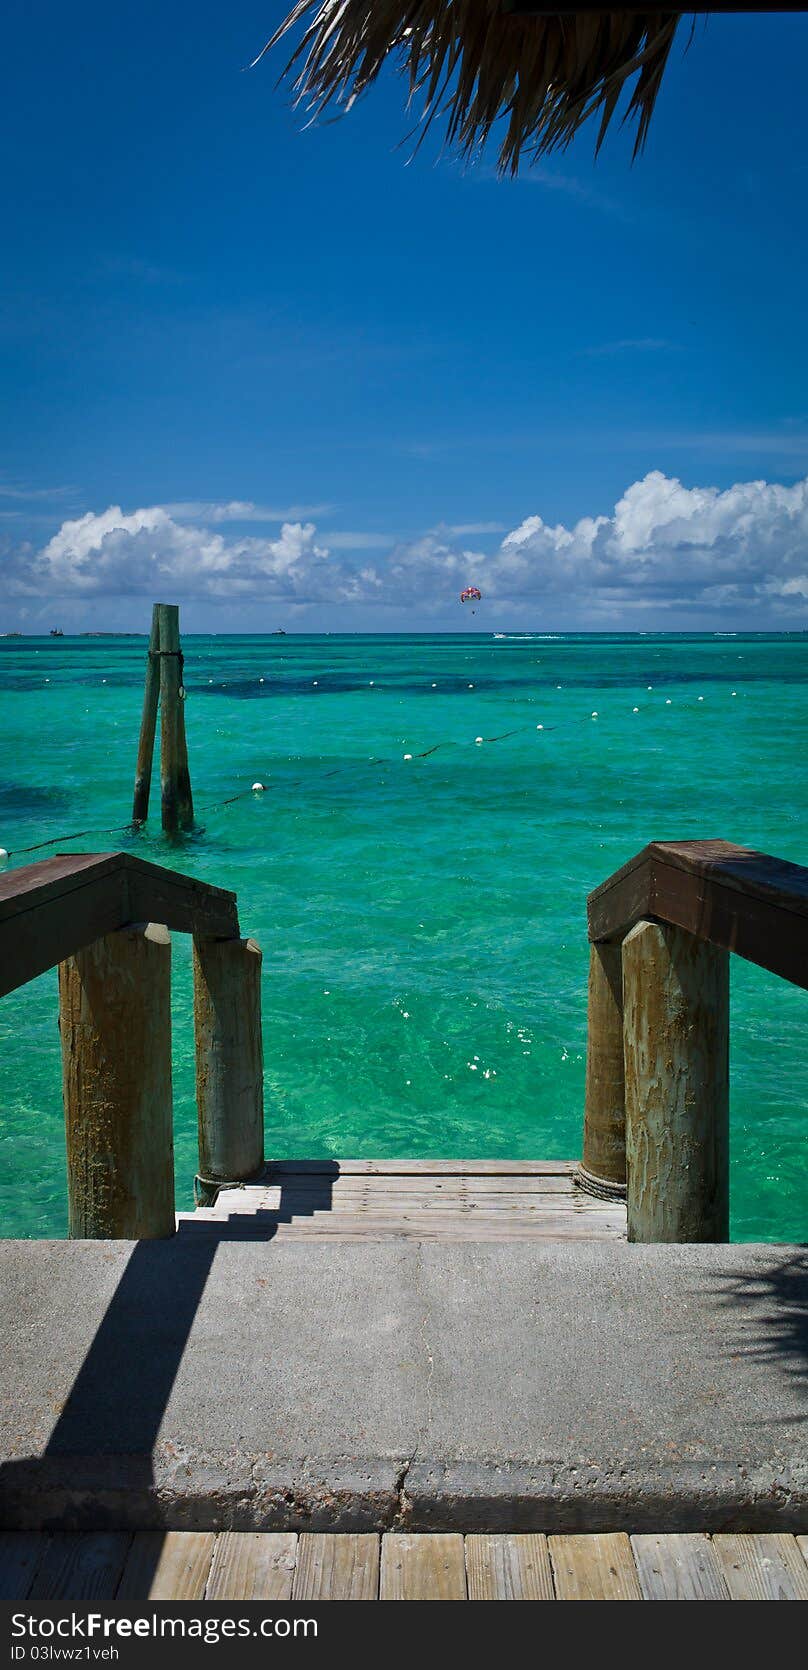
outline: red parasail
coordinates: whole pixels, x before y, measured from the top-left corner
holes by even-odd
[[[478,587],[472,585],[465,588],[461,591],[460,598],[461,604],[472,602],[479,602],[482,598],[482,594]]]

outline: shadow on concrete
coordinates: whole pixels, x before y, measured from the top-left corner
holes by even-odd
[[[752,1266],[741,1278],[735,1273],[723,1272],[719,1303],[728,1312],[735,1326],[742,1318],[743,1332],[727,1339],[727,1349],[733,1355],[750,1355],[762,1364],[775,1363],[803,1389],[808,1383],[808,1252],[807,1248],[789,1251],[778,1264],[757,1270]],[[772,1426],[779,1424],[776,1412],[771,1410],[766,1423]],[[808,1420],[808,1401],[802,1419]]]
[[[174,1238],[137,1241],[41,1457],[6,1463],[0,1468],[0,1527],[58,1524],[63,1529],[111,1529],[117,1526],[114,1498],[122,1493],[143,1504],[142,1526],[151,1528],[163,1522],[150,1459],[219,1245],[229,1242],[271,1241],[280,1225],[316,1211],[331,1210],[339,1164],[326,1161],[307,1172],[302,1195],[299,1176],[281,1177],[279,1208],[233,1216],[224,1221],[184,1220]],[[76,1490],[71,1492],[68,1459],[76,1459]],[[110,1508],[102,1506],[107,1493]]]

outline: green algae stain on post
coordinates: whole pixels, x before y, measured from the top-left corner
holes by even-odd
[[[148,815],[160,685],[159,634],[158,606],[153,606],[151,630],[147,657],[144,696],[134,787],[132,820],[137,826],[145,823]]]
[[[155,604],[153,608],[133,797],[133,823],[139,826],[146,822],[148,814],[158,707],[161,719],[161,814],[163,831],[170,836],[194,828],[194,812],[188,760],[184,715],[183,657],[180,645],[178,605]]]
[[[184,719],[184,688],[182,680],[182,658],[180,646],[178,605],[157,604],[156,609],[159,627],[161,734],[161,806],[163,831],[170,835],[193,828],[194,816]]]

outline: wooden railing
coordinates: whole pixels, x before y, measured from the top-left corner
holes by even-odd
[[[257,1174],[263,1162],[263,1083],[260,1004],[261,953],[254,941],[241,938],[235,895],[124,853],[63,855],[0,876],[0,996],[58,964],[70,1227],[72,1236],[142,1238],[171,1235],[175,1228],[171,1082],[170,929],[193,935],[194,1009],[200,1177],[204,1191]],[[584,1147],[578,1182],[593,1193],[627,1198],[629,1239],[636,1241],[721,1241],[729,1236],[729,951],[808,988],[808,869],[715,841],[652,844],[590,895],[588,907],[591,940]]]
[[[263,1163],[263,1082],[260,1001],[261,953],[254,941],[240,937],[236,895],[121,852],[59,856],[0,876],[0,996],[58,964],[70,1234],[77,1237],[151,1238],[172,1235],[175,1229],[172,1094],[169,929],[192,934],[194,943],[194,1015],[200,1175],[205,1188],[254,1176]]]
[[[721,841],[652,843],[589,896],[590,965],[584,1151],[578,1182],[595,1194],[627,1198],[628,1234],[631,1241],[724,1241],[729,1235],[729,952],[733,952],[802,987],[808,988],[808,869]]]

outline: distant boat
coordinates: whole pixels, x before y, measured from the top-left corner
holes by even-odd
[[[53,638],[60,638],[64,636],[63,629],[55,628],[50,630],[50,634],[49,635]]]
[[[272,635],[279,635],[283,636],[287,635],[285,629],[279,628],[275,629]]]

